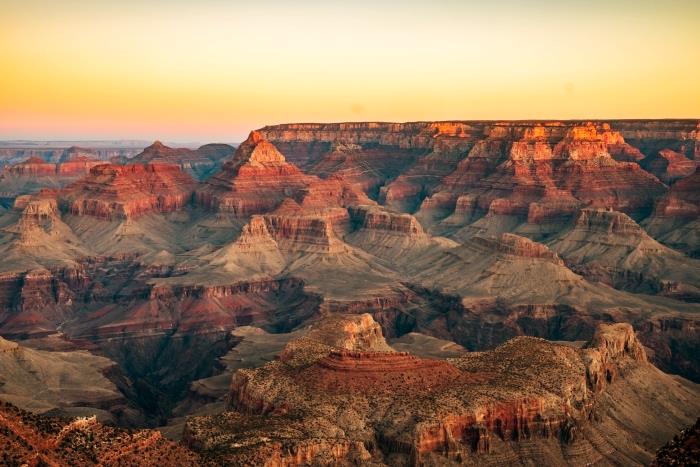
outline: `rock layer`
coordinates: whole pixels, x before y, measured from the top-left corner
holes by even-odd
[[[91,169],[90,175],[66,188],[60,195],[61,201],[72,214],[83,216],[90,216],[108,220],[135,218],[153,212],[169,212],[177,210],[189,202],[194,188],[194,181],[176,166],[165,164],[131,164],[126,166],[112,165],[102,165]]]
[[[536,463],[542,465],[595,462],[650,461],[654,450],[643,446],[663,444],[663,439],[655,429],[632,419],[616,420],[614,414],[620,398],[647,400],[651,411],[660,413],[670,408],[674,422],[665,421],[663,437],[690,418],[682,415],[687,396],[693,405],[700,405],[696,387],[685,385],[681,390],[667,377],[636,394],[628,388],[626,378],[634,380],[660,373],[646,362],[644,351],[628,324],[601,327],[586,349],[549,343],[540,339],[517,338],[491,351],[445,360],[420,359],[405,353],[339,350],[327,340],[304,337],[288,344],[280,359],[255,370],[238,370],[231,383],[230,407],[237,412],[189,419],[183,439],[194,448],[219,462],[261,462],[265,459],[286,459],[285,465],[299,465],[305,462],[340,464],[357,462],[398,465],[461,463],[478,463],[486,461]],[[672,389],[664,403],[649,401],[658,383]],[[634,441],[622,441],[627,430],[636,434]],[[252,438],[262,441],[254,444],[238,441]]]

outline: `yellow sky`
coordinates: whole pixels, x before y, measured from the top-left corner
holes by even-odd
[[[159,138],[178,141],[238,141],[251,129],[274,123],[302,121],[577,118],[627,118],[700,117],[700,1],[553,1],[531,0],[366,2],[276,1],[92,1],[0,0],[0,138]]]

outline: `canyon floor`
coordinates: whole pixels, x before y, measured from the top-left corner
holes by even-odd
[[[120,463],[109,452],[148,453],[144,461],[188,465],[647,465],[655,452],[700,415],[700,120],[624,120],[620,121],[546,121],[289,124],[256,129],[239,147],[214,143],[195,148],[171,148],[157,141],[139,153],[109,154],[75,146],[6,165],[0,175],[0,389],[1,447],[8,463],[35,456],[50,464]],[[65,441],[64,431],[100,440],[85,448]]]

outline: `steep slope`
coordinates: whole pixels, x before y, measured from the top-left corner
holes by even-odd
[[[35,350],[4,339],[0,337],[0,399],[36,413],[50,412],[63,415],[97,414],[101,420],[112,421],[138,421],[134,410],[129,408],[123,395],[106,375],[113,375],[117,379],[120,373],[116,363],[106,358],[93,355],[85,351],[51,351]]]
[[[700,299],[700,263],[662,245],[647,235],[645,231],[625,214],[604,210],[582,209],[572,229],[558,235],[549,242],[549,246],[561,256],[573,270],[593,281],[600,281],[621,289],[646,293],[656,293],[693,301]]]
[[[646,159],[642,164],[645,169],[652,173],[663,182],[667,184],[671,184],[681,178],[689,176],[695,172],[698,162],[692,159],[689,159],[682,154],[670,149],[662,149],[656,156]]]
[[[629,325],[621,325],[601,326],[587,348],[583,349],[532,338],[516,338],[492,351],[472,354],[448,360],[421,359],[409,354],[385,350],[378,338],[367,344],[354,344],[356,332],[349,335],[318,333],[288,343],[279,360],[253,370],[239,370],[231,380],[230,413],[189,419],[183,438],[188,445],[213,461],[246,465],[265,462],[269,465],[335,464],[414,465],[533,463],[540,465],[561,465],[649,463],[656,448],[693,417],[687,412],[700,410],[700,393],[696,385],[665,375],[646,362],[644,351]],[[641,411],[627,411],[629,404],[645,408]],[[666,391],[664,400],[653,396],[659,390]]]

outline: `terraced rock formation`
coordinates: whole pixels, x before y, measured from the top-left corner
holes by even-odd
[[[423,359],[384,348],[379,338],[363,345],[331,331],[339,323],[318,325],[320,330],[289,343],[278,360],[254,370],[239,370],[232,379],[228,413],[189,419],[182,439],[206,458],[223,463],[277,465],[330,464],[415,465],[533,463],[544,465],[599,463],[648,463],[658,445],[691,419],[686,411],[700,409],[700,399],[697,386],[666,376],[647,362],[644,350],[628,324],[601,325],[589,344],[583,348],[531,338],[516,338],[489,352],[474,353],[447,360]],[[374,326],[366,315],[345,320],[361,334]],[[648,413],[619,415],[619,409],[631,403],[643,403]],[[663,400],[653,396],[662,387],[669,391]],[[661,413],[665,415],[658,425],[649,422]]]

